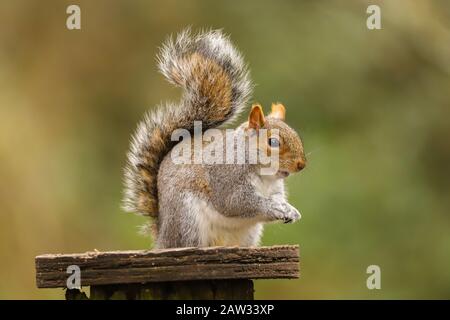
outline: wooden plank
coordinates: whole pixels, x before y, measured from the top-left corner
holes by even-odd
[[[77,265],[81,271],[81,286],[156,282],[179,281],[225,279],[258,279],[281,278],[299,278],[299,248],[296,244],[288,246],[254,247],[219,247],[197,248],[182,248],[151,250],[131,251],[89,252],[78,254],[48,254],[37,256],[35,260],[36,266],[36,280],[38,288],[66,287],[66,282],[69,275],[66,271],[68,266]]]

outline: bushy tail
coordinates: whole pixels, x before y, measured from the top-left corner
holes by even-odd
[[[138,126],[137,130],[132,139],[127,165],[125,169],[125,189],[124,208],[129,211],[154,217],[158,216],[157,183],[157,176],[160,164],[166,154],[170,151],[174,144],[171,140],[171,134],[176,129],[182,128],[192,131],[194,126],[194,121],[202,121],[202,126],[204,130],[215,127],[233,120],[245,106],[251,92],[251,85],[246,67],[240,54],[233,46],[227,37],[217,30],[193,35],[187,30],[178,35],[175,40],[169,39],[163,46],[158,57],[159,67],[162,74],[172,83],[183,88],[183,92],[180,104],[161,106],[145,115],[144,119]]]

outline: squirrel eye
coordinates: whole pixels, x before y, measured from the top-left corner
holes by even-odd
[[[276,148],[280,146],[279,140],[275,138],[269,138],[268,142],[269,146]]]

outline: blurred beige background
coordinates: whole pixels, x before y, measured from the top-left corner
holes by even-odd
[[[450,292],[450,124],[450,3],[446,1],[399,0],[395,1],[111,1],[30,1],[1,1],[0,7],[0,299],[63,298],[63,290],[36,290],[34,279],[34,255],[45,253],[150,248],[151,240],[137,235],[138,228],[146,219],[122,212],[120,208],[122,169],[130,135],[146,110],[167,99],[177,99],[179,95],[157,72],[154,58],[158,47],[167,36],[190,25],[194,28],[223,28],[245,55],[256,86],[253,99],[267,108],[274,101],[281,101],[287,106],[287,122],[301,132],[309,158],[309,166],[304,172],[288,179],[289,199],[304,215],[296,225],[273,225],[266,228],[263,245],[292,243],[301,245],[301,280],[256,281],[256,298],[450,298]],[[366,9],[369,3],[381,5],[383,30],[369,31],[366,27]],[[82,30],[73,32],[66,29],[66,9],[69,4],[81,5]],[[380,265],[382,272],[382,290],[366,289],[366,267],[373,264]]]

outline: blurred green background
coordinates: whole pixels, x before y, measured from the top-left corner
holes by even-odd
[[[35,289],[34,258],[37,254],[97,250],[143,249],[151,247],[151,240],[137,234],[138,227],[147,220],[120,210],[122,170],[130,136],[145,111],[162,101],[178,99],[180,92],[169,85],[157,71],[154,58],[158,47],[166,37],[190,25],[194,28],[223,28],[246,57],[256,86],[253,101],[261,102],[267,111],[271,101],[281,101],[287,106],[287,122],[301,133],[310,163],[305,171],[288,179],[289,199],[304,215],[295,225],[271,225],[266,228],[262,244],[301,244],[301,279],[256,281],[256,298],[369,298],[450,298],[450,107],[450,1],[374,1],[100,1],[1,1],[0,9],[0,298],[63,298],[63,289]],[[366,27],[366,9],[369,4],[380,4],[382,12],[382,30],[369,31]],[[380,265],[382,274],[382,290],[366,289],[366,267],[373,264]],[[80,4],[82,30],[66,30],[66,9],[69,4]]]

